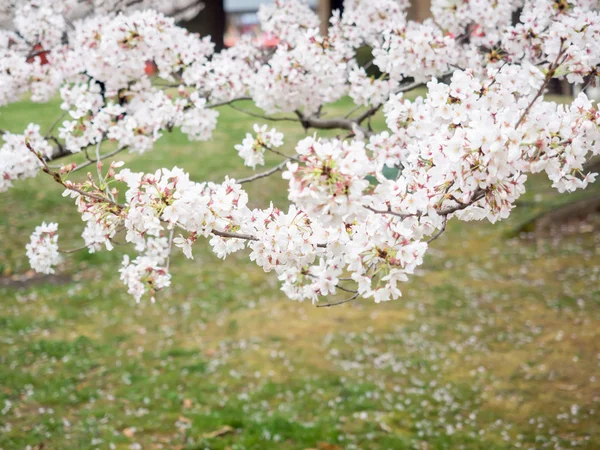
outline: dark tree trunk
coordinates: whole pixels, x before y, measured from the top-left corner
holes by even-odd
[[[344,0],[331,0],[331,10],[339,10],[343,13],[344,8],[343,4]]]
[[[210,35],[212,40],[215,44],[215,51],[221,51],[224,47],[224,38],[226,23],[226,17],[223,0],[203,0],[204,7],[197,16],[189,20],[180,22],[180,25],[186,28],[191,32],[198,33],[202,36]]]
[[[591,215],[600,213],[600,196],[596,195],[591,197],[575,201],[570,202],[543,212],[520,226],[515,234],[524,233],[534,233],[537,235],[544,235],[559,231],[563,227],[569,224],[580,222]]]

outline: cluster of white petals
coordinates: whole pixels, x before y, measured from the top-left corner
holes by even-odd
[[[283,145],[283,134],[276,131],[274,127],[270,130],[267,130],[267,125],[260,126],[256,123],[253,128],[256,135],[255,137],[248,133],[241,144],[236,145],[235,148],[243,159],[245,165],[254,168],[258,165],[264,165],[264,156],[265,150],[278,148]]]
[[[319,216],[323,224],[338,224],[345,221],[349,222],[365,216],[366,212],[362,205],[365,200],[364,193],[370,184],[366,177],[372,172],[371,164],[367,155],[364,142],[359,140],[343,141],[337,139],[328,141],[311,137],[307,137],[298,143],[296,150],[300,162],[288,163],[288,171],[284,172],[283,177],[290,180],[289,199],[305,210],[311,216]]]
[[[41,136],[39,125],[34,124],[30,124],[22,135],[14,134],[7,132],[2,137],[5,143],[0,148],[0,192],[5,191],[12,186],[12,182],[17,179],[33,177],[37,174],[42,165],[38,159],[27,147],[26,143],[28,143],[45,158],[51,158],[53,153],[53,148],[46,139]]]
[[[404,283],[422,262],[425,252],[451,219],[499,221],[509,216],[531,173],[544,172],[560,193],[585,188],[597,175],[585,172],[586,161],[600,153],[600,111],[584,92],[566,106],[543,98],[552,80],[594,84],[600,72],[600,14],[593,0],[432,0],[432,19],[418,22],[407,19],[408,0],[347,0],[344,13],[334,12],[327,34],[320,34],[318,17],[303,0],[278,0],[260,9],[261,27],[279,43],[269,49],[247,38],[217,54],[209,37],[202,38],[177,26],[175,20],[151,9],[128,11],[121,0],[95,0],[90,14],[76,15],[78,1],[28,0],[17,5],[0,3],[0,11],[11,18],[13,29],[0,31],[0,106],[15,100],[28,91],[34,101],[45,101],[59,92],[65,117],[44,137],[34,123],[22,134],[4,133],[0,156],[0,192],[9,188],[15,180],[35,176],[42,167],[73,198],[85,224],[82,236],[88,251],[113,250],[112,240],[120,233],[135,246],[139,256],[124,261],[120,276],[136,300],[167,287],[171,281],[168,269],[172,246],[193,259],[193,244],[206,237],[218,258],[248,248],[251,261],[278,276],[285,294],[292,299],[319,302],[321,297],[346,292],[378,302],[399,298]],[[256,125],[234,149],[248,167],[264,166],[266,150],[286,158],[279,165],[245,179],[226,178],[222,183],[193,181],[182,168],[162,168],[151,173],[133,172],[113,162],[104,171],[102,160],[126,149],[137,154],[149,151],[161,136],[177,127],[192,140],[209,140],[218,124],[218,107],[249,99],[264,112],[244,111],[261,119],[294,122],[312,134],[292,143],[274,128]],[[289,187],[289,208],[251,208],[242,184],[281,172]],[[49,274],[58,260],[56,224],[37,228],[27,249],[34,269]],[[67,164],[57,171],[48,162],[86,150],[87,164]],[[354,102],[339,118],[326,106],[346,97]],[[83,182],[72,181],[69,174],[92,164],[98,169]],[[371,117],[383,112],[386,129],[373,130]],[[404,95],[415,87],[426,88],[415,96]],[[106,141],[112,142],[111,154],[101,148]],[[359,52],[372,58],[366,63],[357,56]]]
[[[170,275],[166,266],[169,254],[169,244],[167,238],[149,238],[145,243],[144,249],[134,260],[130,260],[128,255],[124,256],[121,269],[119,270],[121,274],[121,281],[127,286],[129,295],[130,293],[138,303],[143,296],[147,291],[151,296],[151,300],[154,301],[154,293],[170,286]]]
[[[32,268],[37,272],[47,274],[51,274],[55,272],[54,266],[60,262],[61,258],[58,249],[58,236],[57,232],[59,224],[53,223],[46,224],[45,222],[36,228],[30,239],[30,243],[26,247],[26,253]]]

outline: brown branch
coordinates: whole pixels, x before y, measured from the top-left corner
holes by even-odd
[[[260,239],[253,235],[241,234],[230,232],[225,231],[221,231],[213,229],[211,233],[217,236],[225,238],[233,238],[246,240],[251,241],[259,241]],[[317,244],[316,247],[321,248],[326,248],[328,244]]]
[[[472,205],[481,199],[485,196],[486,192],[485,190],[477,189],[470,198],[468,202],[459,204],[460,205],[448,207],[438,211],[437,212],[438,215],[445,216],[464,209]]]
[[[213,229],[211,232],[214,235],[225,238],[234,238],[252,241],[257,241],[259,240],[256,236],[243,234],[239,234],[225,231],[221,231]]]
[[[306,131],[311,128],[324,130],[341,129],[348,130],[353,132],[356,129],[363,133],[366,137],[373,133],[360,125],[357,121],[349,119],[343,118],[322,119],[322,118],[312,116],[306,117],[301,111],[297,110],[295,112]]]

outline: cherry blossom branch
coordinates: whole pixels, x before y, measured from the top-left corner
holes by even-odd
[[[439,231],[432,236],[427,242],[427,244],[429,244],[434,241],[445,232],[447,223],[447,216],[443,219],[442,226]]]
[[[26,141],[25,144],[28,149],[36,156],[43,166],[42,170],[46,173],[50,175],[56,182],[60,184],[67,189],[77,193],[88,198],[93,199],[100,202],[107,203],[117,208],[119,211],[125,208],[125,206],[117,203],[109,198],[104,198],[88,192],[83,191],[75,187],[72,182],[64,181],[59,173],[51,169],[41,155],[33,149],[29,142]]]
[[[234,233],[225,231],[221,231],[213,229],[211,232],[214,235],[225,238],[233,238],[252,241],[256,241],[260,240],[256,236],[243,234]]]
[[[548,68],[545,77],[544,81],[538,90],[536,94],[532,100],[523,112],[516,124],[515,129],[519,127],[525,119],[528,114],[535,103],[543,94],[545,89],[551,81],[557,70],[564,60],[560,62],[559,61],[565,54],[567,49],[564,47],[565,39],[561,37],[561,44],[557,56],[555,60]]]
[[[459,204],[455,206],[448,207],[437,211],[437,214],[441,216],[446,216],[458,211],[465,209],[480,200],[486,195],[486,191],[481,189],[477,189],[472,195],[468,202]]]
[[[486,190],[477,189],[466,203],[459,202],[456,198],[453,200],[460,204],[452,206],[436,211],[439,216],[447,216],[453,213],[464,209],[472,205],[483,198],[486,194]],[[403,219],[411,217],[422,217],[428,214],[420,212],[414,213],[400,213],[390,210],[392,209],[384,210],[380,210],[367,206],[363,206],[367,209],[376,214],[389,214]]]

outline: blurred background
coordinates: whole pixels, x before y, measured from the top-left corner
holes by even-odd
[[[257,14],[260,4],[271,4],[274,0],[220,0],[186,1],[188,4],[180,11],[187,14],[181,24],[193,31],[198,32],[203,35],[211,35],[218,48],[233,45],[241,35],[250,34],[266,46],[276,46],[276,37],[264,35],[260,30]],[[326,30],[326,24],[333,10],[343,11],[343,0],[308,0],[308,4],[317,12],[321,18],[323,31]],[[430,16],[430,0],[417,0],[412,2],[408,15],[411,20],[422,20]],[[197,14],[186,12],[195,7],[200,7],[202,12]]]

